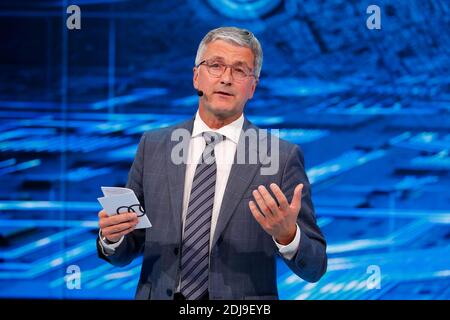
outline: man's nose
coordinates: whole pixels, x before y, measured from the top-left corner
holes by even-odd
[[[232,80],[232,69],[230,67],[226,67],[225,71],[224,72],[221,77],[221,83],[224,84],[231,84]]]

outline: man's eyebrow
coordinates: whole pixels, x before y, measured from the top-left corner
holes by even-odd
[[[246,62],[242,61],[238,61],[234,63],[233,64],[233,65],[238,66],[244,66],[248,68],[249,68],[249,67]]]
[[[235,62],[231,64],[237,66],[247,66],[245,67],[250,68],[247,64],[246,62],[242,61],[235,61]],[[222,63],[225,59],[223,57],[219,56],[214,56],[208,59],[209,60],[218,61],[222,61]]]
[[[208,59],[209,60],[217,60],[224,61],[224,58],[219,56],[214,56]]]

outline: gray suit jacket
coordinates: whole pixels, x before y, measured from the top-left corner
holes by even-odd
[[[211,299],[278,299],[276,276],[276,256],[280,254],[271,236],[266,233],[253,217],[247,204],[252,198],[252,191],[260,185],[268,186],[273,182],[279,185],[290,202],[297,183],[303,183],[302,206],[297,222],[301,231],[301,238],[298,252],[292,260],[284,260],[291,270],[306,281],[313,282],[318,281],[327,269],[326,242],[316,222],[309,181],[305,173],[303,155],[298,146],[279,139],[279,171],[273,175],[260,175],[261,161],[256,164],[233,164],[224,195],[214,236],[210,248],[209,295]],[[144,208],[153,226],[148,229],[138,229],[127,235],[113,255],[105,256],[97,243],[99,257],[116,266],[126,266],[139,254],[143,254],[143,262],[135,299],[172,299],[178,283],[182,234],[182,205],[186,164],[176,165],[171,160],[172,149],[179,141],[171,141],[171,134],[174,129],[184,128],[192,132],[193,119],[180,124],[155,131],[146,132],[141,138],[136,156],[129,174],[127,187],[133,189]],[[242,130],[257,129],[246,118]],[[239,145],[246,142],[240,136]]]

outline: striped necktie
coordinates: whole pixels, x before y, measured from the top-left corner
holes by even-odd
[[[181,262],[181,292],[187,300],[195,300],[200,298],[207,292],[208,288],[209,258],[209,250],[211,219],[215,193],[216,175],[217,170],[214,151],[215,145],[222,141],[224,137],[218,133],[210,132],[204,132],[203,137],[207,143],[196,169],[191,190],[185,223],[182,247]]]

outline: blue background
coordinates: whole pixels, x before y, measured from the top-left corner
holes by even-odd
[[[96,258],[95,244],[100,186],[124,186],[141,133],[184,121],[196,111],[198,98],[192,88],[192,69],[198,44],[207,31],[218,26],[234,25],[252,30],[261,41],[265,57],[260,82],[253,100],[248,103],[244,113],[259,127],[281,129],[281,136],[303,147],[319,223],[328,241],[329,268],[319,283],[309,284],[294,276],[280,260],[278,271],[279,294],[282,299],[450,299],[450,159],[449,2],[444,0],[400,1],[203,0],[181,1],[120,1],[116,0],[72,1],[81,7],[81,30],[67,30],[66,25],[68,3],[63,1],[3,0],[0,7],[0,297],[52,298],[129,299],[133,297],[140,269],[140,258],[121,270]],[[381,7],[381,30],[368,30],[366,9],[371,3]],[[68,289],[67,267],[77,265],[81,271],[81,289]],[[379,287],[371,288],[379,274]]]

